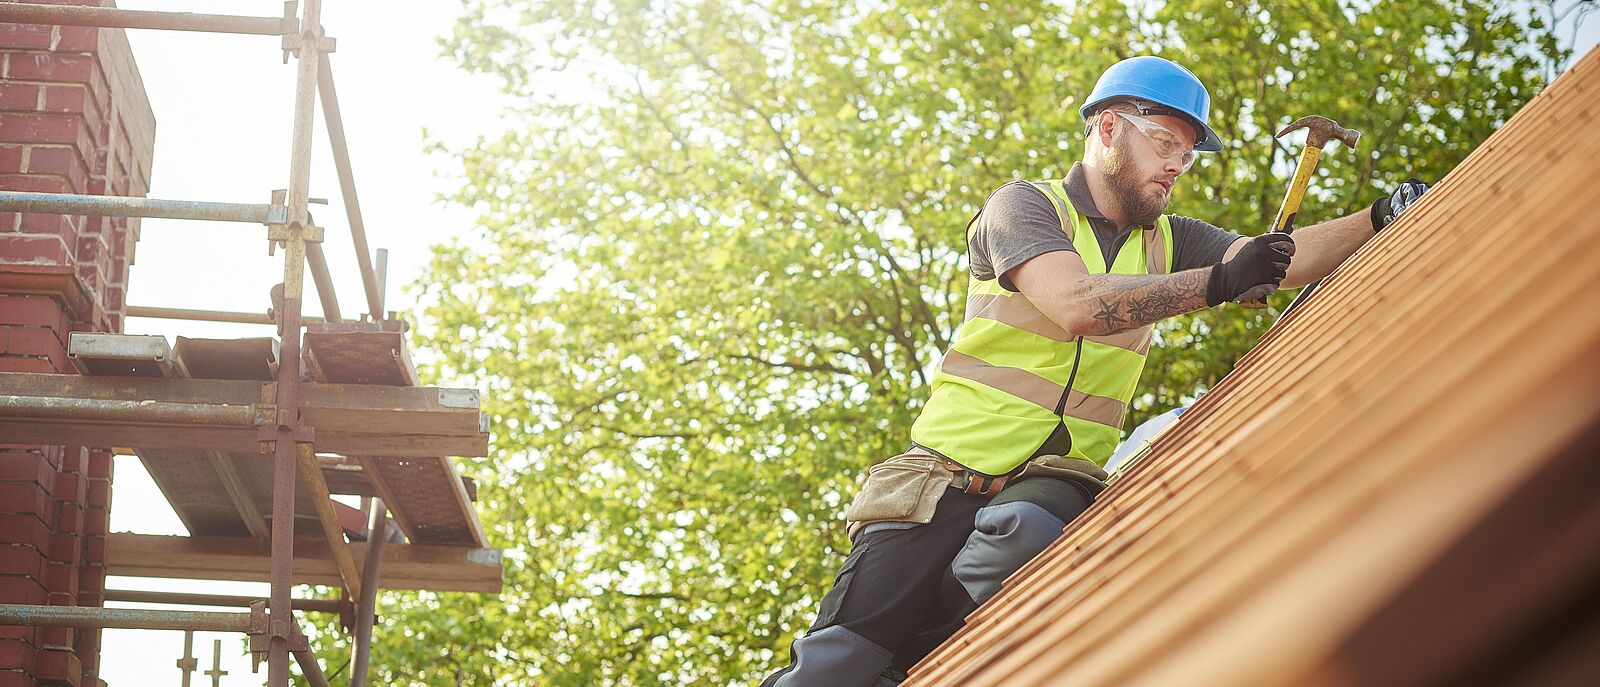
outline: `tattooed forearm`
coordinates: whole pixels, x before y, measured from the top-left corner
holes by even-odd
[[[1093,330],[1080,333],[1093,336],[1113,334],[1145,326],[1164,319],[1206,307],[1206,292],[1209,270],[1199,269],[1167,275],[1094,275],[1083,279],[1076,294],[1092,303]]]

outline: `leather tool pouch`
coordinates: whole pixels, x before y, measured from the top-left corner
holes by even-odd
[[[942,461],[929,455],[912,453],[893,457],[870,468],[863,486],[845,513],[852,537],[862,526],[877,522],[900,522],[925,524],[931,521],[938,502],[951,483],[952,473],[942,465]]]

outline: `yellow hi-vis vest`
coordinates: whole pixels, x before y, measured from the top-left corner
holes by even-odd
[[[1069,336],[1019,293],[1002,288],[997,278],[970,279],[965,320],[933,377],[931,396],[912,428],[912,442],[979,473],[1003,476],[1032,458],[1059,424],[1064,424],[1072,441],[1068,455],[1104,465],[1119,442],[1121,425],[1143,369],[1152,334],[1149,326],[1109,336]],[[1062,180],[1034,183],[1052,200],[1066,232],[1090,274],[1169,274],[1173,242],[1169,218],[1160,216],[1156,228],[1131,231],[1109,269],[1090,223],[1069,204]]]

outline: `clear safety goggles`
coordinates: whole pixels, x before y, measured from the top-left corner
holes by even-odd
[[[1136,115],[1120,111],[1110,111],[1121,117],[1135,128],[1152,143],[1158,155],[1164,158],[1180,161],[1183,172],[1188,171],[1197,159],[1199,152],[1181,136],[1155,121]]]

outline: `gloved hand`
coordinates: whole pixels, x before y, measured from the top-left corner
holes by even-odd
[[[1212,267],[1207,287],[1207,302],[1210,307],[1229,301],[1259,300],[1274,293],[1285,276],[1295,249],[1294,239],[1288,234],[1277,231],[1252,238],[1233,258]]]
[[[1402,212],[1419,198],[1428,190],[1429,185],[1415,178],[1411,178],[1399,186],[1390,196],[1378,199],[1371,207],[1371,221],[1375,233],[1382,230],[1400,216]]]

